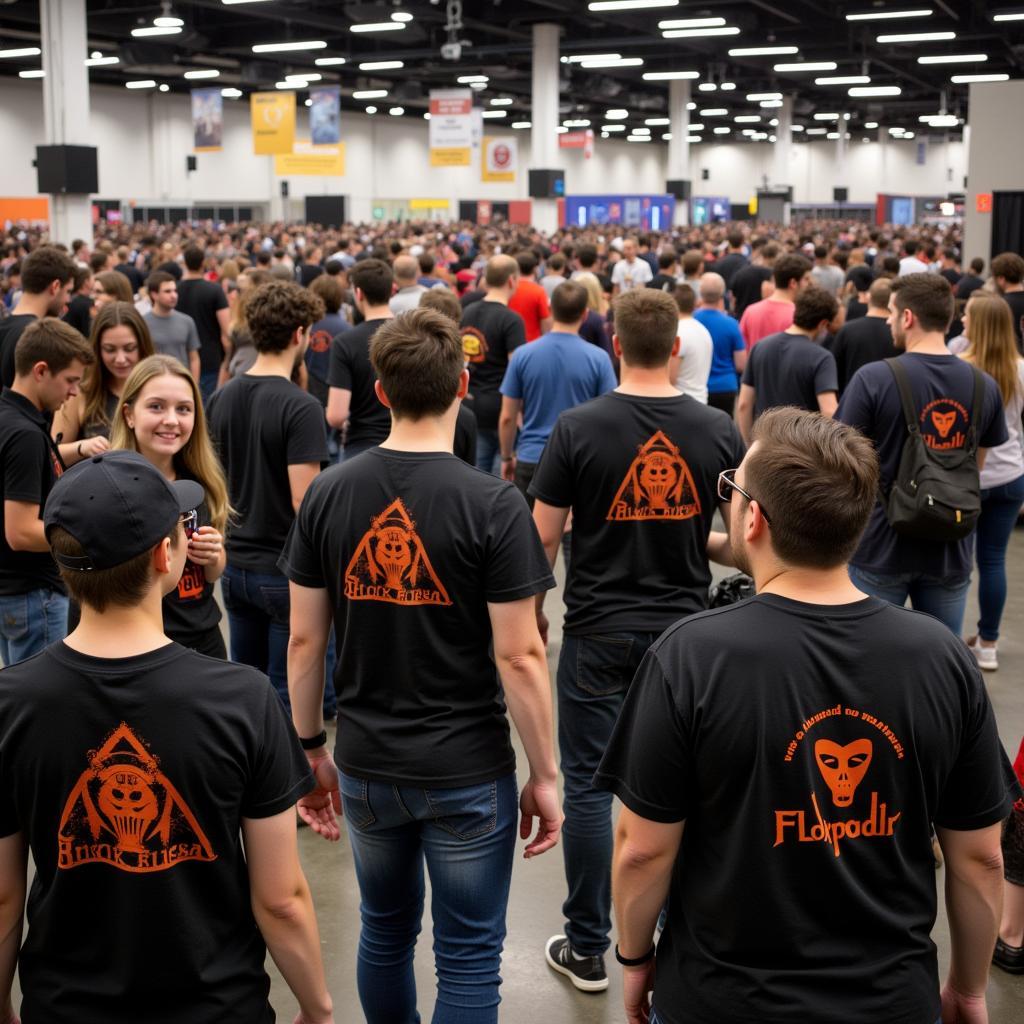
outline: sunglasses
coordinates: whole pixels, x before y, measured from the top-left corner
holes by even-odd
[[[732,501],[734,491],[739,493],[749,501],[757,500],[735,482],[736,469],[723,470],[719,475],[717,483],[717,492],[720,500],[727,503]],[[767,523],[771,525],[770,517],[762,504],[758,502],[763,517]]]
[[[186,538],[190,540],[198,529],[199,523],[198,511],[194,509],[186,513],[183,513],[179,520],[179,522],[183,527]]]

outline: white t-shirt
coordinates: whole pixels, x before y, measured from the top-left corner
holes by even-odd
[[[620,293],[625,293],[637,287],[642,287],[652,280],[653,274],[649,265],[646,261],[637,257],[630,263],[624,259],[618,261],[614,266],[612,274],[612,282],[614,286],[618,286]]]
[[[693,317],[687,317],[679,319],[678,334],[680,341],[679,357],[681,360],[675,385],[682,391],[705,405],[708,399],[708,390],[707,385],[713,358],[713,340],[707,328]]]
[[[919,259],[915,256],[906,256],[900,260],[899,276],[904,276],[909,274],[929,272],[930,268],[928,264]]]

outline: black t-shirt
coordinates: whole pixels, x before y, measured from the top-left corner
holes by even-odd
[[[461,323],[463,346],[470,372],[469,406],[477,417],[478,427],[493,430],[497,428],[501,403],[500,388],[512,351],[526,342],[523,318],[500,302],[482,300],[465,308]]]
[[[860,301],[858,298],[854,297],[849,300],[846,309],[846,322],[866,317],[868,309],[868,304]]]
[[[137,293],[144,283],[144,279],[142,273],[132,264],[126,263],[116,265],[115,270],[128,278],[131,284],[133,294]]]
[[[70,300],[67,312],[62,319],[81,333],[84,337],[88,338],[91,330],[93,301],[89,296],[81,295],[75,295]]]
[[[673,292],[677,284],[676,279],[673,275],[657,272],[651,280],[647,283],[646,287],[668,292]]]
[[[486,293],[485,289],[471,289],[464,293],[460,298],[460,302],[464,310],[470,305],[483,299]]]
[[[722,276],[728,290],[737,273],[749,265],[748,258],[741,253],[726,253],[710,265],[708,269]]]
[[[116,660],[87,657],[60,643],[0,674],[0,835],[24,834],[37,870],[28,901],[29,930],[19,957],[23,1020],[70,1024],[86,1021],[168,1024],[268,1024],[275,1019],[267,1000],[270,983],[264,968],[266,949],[251,911],[249,882],[240,835],[241,818],[266,818],[284,811],[314,786],[305,758],[279,700],[265,676],[250,668],[204,657],[173,643],[150,653]]]
[[[322,408],[316,399],[283,377],[242,375],[230,381],[212,396],[207,409],[211,435],[216,443],[227,478],[230,502],[237,514],[226,536],[227,563],[237,568],[276,574],[276,564],[294,518],[288,472],[289,465],[327,463],[326,431]]]
[[[324,273],[323,267],[319,264],[304,262],[299,265],[297,272],[297,280],[303,287],[307,287],[317,277]]]
[[[204,567],[186,559],[185,567],[177,587],[163,598],[163,622],[166,635],[185,646],[189,646],[202,634],[220,624],[222,615],[214,596],[214,584],[207,581]],[[198,509],[198,527],[211,525],[208,507],[205,500]],[[178,479],[193,479],[184,474]]]
[[[369,358],[369,345],[374,334],[390,318],[383,318],[363,322],[340,333],[331,343],[328,386],[351,391],[348,427],[346,444],[367,443],[378,444],[387,438],[391,428],[390,412],[377,398],[374,388],[377,377]]]
[[[1003,293],[1002,297],[1006,300],[1010,307],[1012,315],[1014,330],[1017,342],[1018,349],[1022,349],[1022,318],[1024,318],[1024,291],[1019,292],[1011,292]]]
[[[956,287],[955,294],[956,299],[967,299],[976,290],[984,285],[984,279],[972,274],[966,273],[960,280]]]
[[[751,349],[741,382],[755,389],[755,418],[768,409],[780,406],[794,406],[815,412],[819,409],[817,398],[819,394],[838,391],[836,364],[832,353],[806,336],[781,332],[762,339]]]
[[[938,450],[963,448],[970,425],[976,425],[979,447],[992,448],[1008,439],[1001,395],[995,381],[986,375],[983,404],[980,415],[972,407],[975,380],[970,365],[954,356],[906,353],[899,358],[908,375],[924,443]],[[874,443],[880,459],[880,491],[887,495],[898,470],[907,432],[896,382],[889,366],[881,361],[864,366],[852,377],[843,395],[835,418],[857,428]],[[897,534],[889,524],[881,503],[877,501],[860,544],[851,561],[856,567],[882,574],[914,573],[952,581],[969,576],[973,555],[973,535],[959,542],[946,543],[922,540]]]
[[[64,592],[56,565],[49,552],[15,551],[9,547],[2,525],[4,501],[15,501],[38,504],[40,521],[47,497],[63,467],[56,449],[50,438],[50,420],[22,395],[5,388],[0,396],[0,595],[8,596],[24,594],[37,589],[48,588]]]
[[[842,606],[821,606],[763,595],[681,621],[651,647],[633,682],[594,784],[617,794],[632,811],[652,821],[687,822],[671,880],[667,925],[659,943],[654,1005],[664,1024],[782,1024],[786,1022],[925,1024],[940,1016],[936,953],[930,935],[937,913],[930,826],[972,831],[997,823],[1009,813],[1018,788],[998,738],[994,716],[976,664],[964,645],[936,619],[871,598]]]
[[[761,300],[762,296],[761,291],[763,282],[770,280],[772,276],[771,268],[754,265],[749,265],[739,269],[733,277],[730,289],[734,299],[733,315],[738,321],[748,306]]]
[[[552,506],[573,509],[570,564],[565,593],[567,634],[588,634],[612,631],[659,632],[682,616],[706,608],[710,575],[706,547],[717,500],[717,477],[722,470],[739,467],[745,449],[736,426],[726,414],[687,397],[649,398],[611,392],[559,415],[529,488],[530,495]]]
[[[455,426],[453,453],[464,462],[475,466],[476,460],[477,426],[476,417],[464,403],[460,403]]]
[[[838,332],[831,350],[836,362],[840,392],[845,390],[856,371],[862,366],[875,361],[897,357],[901,353],[893,344],[891,331],[885,318],[879,317],[863,317],[855,321],[847,321]]]
[[[31,314],[17,314],[0,321],[0,383],[4,387],[9,387],[13,384],[15,376],[15,351],[17,342],[26,328],[38,318]]]
[[[201,373],[218,370],[223,362],[224,351],[221,339],[221,328],[217,316],[217,311],[228,308],[226,293],[220,285],[201,279],[184,279],[177,284],[178,296],[177,311],[191,317],[195,322],[201,345],[200,352]]]
[[[947,269],[939,270],[940,275],[946,279],[954,290],[955,290],[963,276],[962,274],[954,269],[951,268]]]
[[[497,673],[489,650],[492,638],[487,603],[522,600],[555,585],[524,497],[510,484],[474,468],[447,453],[410,453],[377,448],[324,472],[309,487],[279,566],[289,579],[305,587],[326,588],[334,613],[337,647],[335,686],[338,699],[337,764],[356,777],[420,786],[457,787],[493,779],[514,770],[514,758]]]

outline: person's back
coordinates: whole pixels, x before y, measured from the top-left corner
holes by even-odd
[[[540,337],[550,322],[551,312],[547,293],[544,288],[525,273],[521,273],[515,290],[508,301],[508,308],[519,315],[523,319],[527,342],[533,341]]]
[[[679,311],[677,334],[679,341],[679,352],[670,365],[670,374],[679,390],[702,403],[707,404],[709,388],[708,383],[714,355],[714,342],[708,329],[695,316],[696,290],[688,284],[680,284],[672,291]]]
[[[888,324],[888,306],[891,290],[885,278],[872,284],[869,290],[867,314],[854,320],[847,320],[837,333],[831,349],[836,361],[840,394],[844,390],[858,369],[869,363],[899,356],[900,351],[894,346],[891,329]]]
[[[178,297],[177,311],[190,317],[194,321],[201,345],[200,354],[201,386],[204,398],[208,399],[217,385],[217,378],[225,359],[223,337],[227,335],[229,316],[227,297],[221,285],[205,280],[201,273],[204,260],[203,251],[191,246],[183,252],[187,271],[177,285]]]
[[[817,411],[817,395],[823,392],[837,390],[834,359],[829,352],[803,336],[782,332],[763,339],[750,354],[743,380],[757,391],[754,412],[755,417],[776,406],[793,405],[811,411]]]

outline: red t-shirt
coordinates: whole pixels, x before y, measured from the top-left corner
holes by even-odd
[[[535,340],[542,335],[541,321],[551,315],[547,294],[544,288],[535,282],[521,278],[518,285],[507,306],[522,317],[525,325],[525,334],[527,342]]]
[[[749,305],[744,312],[740,322],[740,329],[748,350],[764,337],[783,331],[792,325],[795,306],[791,303],[765,299]]]

